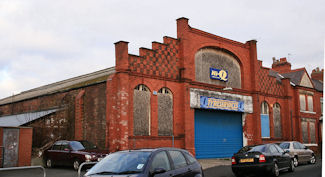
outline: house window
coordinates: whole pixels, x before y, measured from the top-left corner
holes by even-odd
[[[269,107],[266,101],[264,101],[263,103],[262,101],[261,108],[261,132],[262,138],[269,138],[270,136],[270,132],[269,115]]]
[[[306,111],[306,98],[304,94],[300,94],[299,96],[300,100],[300,110],[302,111]]]
[[[321,96],[320,101],[321,109],[321,113],[323,116],[323,98]]]
[[[302,118],[301,121],[302,137],[303,143],[308,144],[316,144],[316,132],[315,121],[314,119],[306,118]]]
[[[307,96],[308,106],[308,111],[313,112],[313,96],[309,96],[311,95]]]
[[[307,111],[312,113],[314,112],[313,103],[313,96],[311,92],[307,92],[309,93],[302,93],[299,95],[300,103],[300,110],[303,112]]]
[[[134,88],[133,103],[133,125],[134,129],[133,130],[134,135],[142,136],[146,135],[150,135],[150,94],[151,96],[150,91],[148,87],[144,85],[140,84]]]
[[[280,104],[276,103],[275,103],[273,107],[273,117],[274,133],[274,137],[279,138],[283,137],[282,136],[282,128],[281,119]]]
[[[170,89],[163,87],[165,88],[161,88],[158,92],[158,135],[161,136],[169,136],[173,135],[173,96],[171,91],[170,90]]]

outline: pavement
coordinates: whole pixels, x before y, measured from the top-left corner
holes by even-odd
[[[214,167],[219,166],[224,166],[231,165],[231,158],[219,158],[217,159],[198,159],[198,160],[200,163],[203,169],[203,170]]]

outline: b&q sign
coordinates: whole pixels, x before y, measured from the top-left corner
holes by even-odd
[[[228,80],[228,71],[218,69],[212,68],[210,68],[210,78],[213,79],[219,80],[227,82]]]
[[[200,96],[200,107],[206,109],[213,109],[226,110],[231,111],[244,112],[244,102],[240,101],[238,101],[226,100],[217,98],[202,96]]]

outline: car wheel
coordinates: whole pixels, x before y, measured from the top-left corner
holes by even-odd
[[[53,167],[53,163],[51,159],[47,159],[46,162],[46,167],[48,168],[52,168]]]
[[[297,167],[299,163],[297,157],[294,157],[293,160],[295,168],[296,167]]]
[[[279,175],[279,170],[278,166],[276,162],[274,162],[272,170],[272,176],[274,177],[278,177]]]
[[[315,164],[316,162],[316,160],[315,155],[311,155],[313,156],[311,157],[309,163],[311,164]]]
[[[290,161],[289,172],[294,172],[295,169],[294,160],[292,160]]]
[[[80,165],[80,163],[78,159],[76,159],[75,161],[74,159],[73,166],[74,170],[78,170]]]

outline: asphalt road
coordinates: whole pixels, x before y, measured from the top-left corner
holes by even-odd
[[[321,177],[322,165],[321,159],[316,162],[316,164],[312,165],[306,164],[300,165],[296,168],[294,172],[286,172],[288,171],[282,172],[280,173],[280,177]],[[218,166],[216,167],[215,167],[204,170],[204,173],[206,177],[235,177],[233,173],[232,174],[231,166]]]
[[[318,160],[315,165],[307,165],[309,164],[298,166],[295,171],[296,172],[290,173],[292,172],[282,172],[279,177],[321,177],[321,168],[322,164],[321,160]],[[43,177],[43,173],[41,169],[35,169],[31,170],[19,170],[3,172],[0,171],[0,177]],[[215,167],[204,170],[205,176],[206,177],[235,177],[232,172],[231,170],[231,166],[218,166],[216,167]],[[71,168],[65,167],[57,167],[59,168],[47,169],[46,170],[47,177],[77,177],[77,172],[72,169],[72,166]]]

